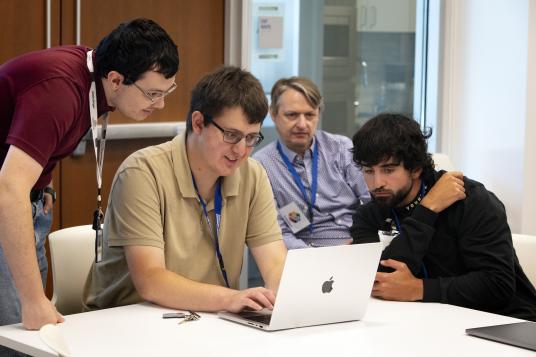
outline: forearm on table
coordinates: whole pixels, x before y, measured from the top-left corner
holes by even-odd
[[[225,310],[229,300],[237,291],[217,285],[207,284],[194,281],[163,268],[155,268],[147,272],[143,278],[139,278],[135,284],[138,292],[143,299],[160,305],[176,309],[213,312]]]

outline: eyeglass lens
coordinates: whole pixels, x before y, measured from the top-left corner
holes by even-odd
[[[244,136],[242,134],[230,131],[225,131],[223,132],[224,136],[224,141],[231,144],[236,144],[242,140],[244,137],[246,142],[246,146],[251,147],[257,146],[262,140],[261,136],[257,134],[249,134]]]

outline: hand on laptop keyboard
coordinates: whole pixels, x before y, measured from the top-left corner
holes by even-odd
[[[224,306],[226,311],[237,313],[247,308],[251,310],[256,311],[266,308],[270,310],[272,309],[275,302],[275,293],[272,291],[263,287],[257,287],[244,290],[232,292],[229,296],[225,298]]]

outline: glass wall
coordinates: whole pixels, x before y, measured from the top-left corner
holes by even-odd
[[[408,114],[421,121],[424,111],[424,95],[426,87],[426,47],[421,41],[426,41],[427,15],[427,0],[284,0],[276,1],[250,0],[249,5],[251,41],[247,67],[260,79],[268,96],[274,82],[281,77],[298,75],[310,77],[318,84],[324,96],[325,106],[319,127],[324,130],[350,137],[371,117],[381,112],[392,111]],[[269,117],[262,128],[266,138],[265,145],[278,137]],[[254,285],[259,274],[250,268],[250,283]]]
[[[415,50],[423,51],[426,47],[416,45],[416,38],[422,38],[416,29],[424,28],[416,23],[426,19],[416,15],[427,2],[414,0],[287,0],[281,1],[251,0],[250,9],[251,42],[248,67],[261,81],[268,96],[273,83],[282,76],[301,75],[311,77],[320,87],[326,100],[326,106],[321,124],[323,130],[350,136],[370,117],[380,112],[389,111],[403,112],[420,119],[421,107],[414,107],[416,93],[420,97],[420,83],[414,84],[423,77],[414,70],[420,68],[422,55]],[[273,125],[269,119],[265,125],[265,132]],[[269,139],[275,138],[269,132]]]

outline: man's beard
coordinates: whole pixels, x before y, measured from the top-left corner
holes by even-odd
[[[395,208],[399,206],[404,202],[411,191],[413,184],[413,179],[410,177],[410,181],[407,187],[401,189],[395,192],[391,196],[386,196],[376,197],[375,194],[382,192],[393,192],[391,191],[380,188],[370,192],[373,200],[384,209],[390,209]]]

